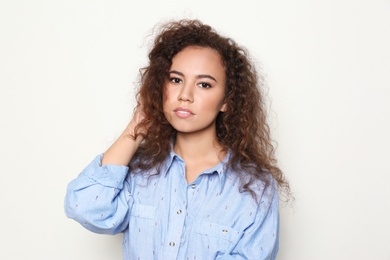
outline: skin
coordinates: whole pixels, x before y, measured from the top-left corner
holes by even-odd
[[[225,92],[225,71],[221,64],[219,54],[214,50],[207,48],[203,48],[189,47],[180,52],[173,58],[171,67],[169,71],[169,81],[166,82],[163,108],[165,116],[172,126],[178,131],[178,135],[186,134],[199,135],[208,134],[216,137],[215,128],[215,120],[219,112],[225,110],[225,105],[223,104]]]
[[[221,151],[221,147],[217,140],[215,123],[218,112],[225,112],[226,106],[224,100],[226,80],[225,71],[219,55],[215,50],[208,48],[191,46],[186,48],[173,57],[169,77],[164,87],[163,112],[168,121],[177,131],[176,139],[173,150],[186,162],[186,176],[188,184],[193,182],[201,172],[218,164],[225,155]],[[134,129],[143,118],[142,105],[136,109],[134,116],[122,134],[105,153],[101,165],[107,164],[128,165],[142,139],[140,135],[135,141],[128,135],[134,133]]]
[[[176,55],[172,60],[172,64],[169,73],[169,80],[165,86],[165,97],[163,106],[165,116],[170,123],[177,131],[176,141],[174,147],[174,151],[186,161],[186,176],[189,183],[193,181],[203,171],[218,164],[221,159],[224,155],[219,152],[221,148],[217,141],[216,130],[216,118],[219,112],[225,111],[226,106],[223,102],[224,100],[226,79],[224,67],[222,65],[220,57],[216,51],[209,48],[191,47],[187,47]]]

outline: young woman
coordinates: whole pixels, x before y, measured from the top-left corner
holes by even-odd
[[[74,180],[69,184],[65,201],[65,209],[67,216],[74,219],[86,228],[96,233],[111,234],[124,233],[123,246],[123,259],[275,259],[278,249],[279,222],[278,211],[278,188],[288,193],[289,187],[283,174],[277,166],[271,141],[259,82],[255,69],[247,57],[246,52],[231,39],[220,36],[210,27],[197,20],[183,20],[169,23],[162,27],[149,54],[149,65],[142,70],[140,89],[138,95],[139,102],[132,119],[121,135],[104,154],[100,155]]]

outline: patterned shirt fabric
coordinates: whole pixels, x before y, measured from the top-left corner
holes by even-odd
[[[278,194],[276,182],[270,176],[270,185],[266,186],[262,181],[256,181],[251,187],[257,196],[256,200],[248,192],[239,192],[240,183],[236,173],[226,166],[229,155],[218,165],[201,173],[195,181],[188,184],[185,177],[185,162],[172,150],[160,169],[160,173],[156,175],[156,169],[142,172],[130,172],[127,166],[107,165],[101,166],[101,154],[87,166],[78,177],[69,184],[65,200],[65,212],[68,217],[74,219],[90,231],[105,234],[124,233],[123,244],[123,258],[127,260],[177,259],[276,259],[279,242],[279,223]]]

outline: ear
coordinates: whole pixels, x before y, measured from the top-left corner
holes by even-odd
[[[223,102],[222,108],[221,106],[220,112],[226,112],[227,106],[226,102],[224,104]]]

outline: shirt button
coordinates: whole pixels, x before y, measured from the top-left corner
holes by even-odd
[[[182,210],[178,210],[177,213],[179,216],[182,212]]]
[[[225,234],[229,233],[228,232],[228,230],[224,229],[221,231]]]
[[[193,189],[197,188],[196,187],[196,184],[192,184],[191,187]]]
[[[173,247],[174,245],[175,247],[175,243],[174,242],[170,242],[169,245]]]

